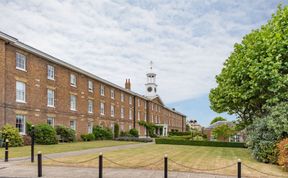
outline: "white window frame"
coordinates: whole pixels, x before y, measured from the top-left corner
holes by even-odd
[[[130,123],[128,128],[129,128],[130,131],[132,129],[132,125]]]
[[[87,130],[88,134],[94,133],[93,132],[93,122],[89,121],[88,122],[87,128],[88,126]]]
[[[132,96],[129,96],[129,104],[132,105]]]
[[[115,106],[113,105],[111,105],[110,109],[111,113],[111,117],[114,117],[115,115]]]
[[[93,93],[93,81],[92,80],[88,80],[88,91],[92,93]]]
[[[15,122],[16,121],[15,127],[20,131],[18,132],[22,135],[25,135],[26,133],[26,116],[25,115],[17,114],[15,120],[16,118]],[[20,122],[20,127],[17,127],[18,124],[19,126],[19,122],[17,125],[17,119],[23,120]]]
[[[144,116],[144,120],[147,121],[147,113],[145,111]]]
[[[121,119],[124,119],[125,112],[124,107],[121,107],[120,112]]]
[[[104,85],[101,84],[100,87],[100,94],[101,96],[105,96],[105,89]]]
[[[137,102],[138,100],[138,107],[142,106],[141,105],[140,99],[138,98]]]
[[[26,103],[26,83],[21,81],[16,81],[16,102],[25,103]]]
[[[55,70],[54,66],[50,65],[47,65],[47,79],[51,80],[55,80]]]
[[[114,101],[115,97],[115,93],[114,89],[111,89],[110,91],[111,99],[113,99]]]
[[[70,84],[72,87],[76,87],[77,85],[77,79],[75,74],[70,74]]]
[[[53,127],[54,127],[55,122],[55,118],[53,117],[47,117],[47,124]],[[51,124],[49,124],[49,121],[51,121]]]
[[[141,116],[141,112],[139,111],[137,112],[137,116],[138,122],[140,120]]]
[[[101,102],[100,103],[100,113],[101,115],[105,115],[105,103]]]
[[[70,95],[70,110],[75,111],[77,110],[77,96],[75,95]]]
[[[27,60],[25,55],[17,52],[16,55],[16,61],[15,59],[16,65],[16,69],[24,71],[26,71],[26,64]],[[19,65],[23,65],[23,67],[21,66]]]
[[[147,109],[147,103],[148,102],[144,101],[144,108]]]
[[[124,102],[125,98],[125,97],[124,93],[121,93],[121,102]]]
[[[47,106],[50,107],[55,107],[55,91],[51,89],[47,89]]]
[[[70,126],[71,130],[72,128],[75,132],[77,128],[77,125],[76,120],[70,120]],[[71,124],[72,122],[73,124],[72,126]]]
[[[93,112],[93,100],[88,100],[88,113],[92,114]]]
[[[132,108],[130,108],[129,111],[129,119],[132,120],[133,116],[132,115],[133,111],[132,113]]]

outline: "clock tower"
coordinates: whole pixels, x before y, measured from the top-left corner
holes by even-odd
[[[155,98],[153,97],[157,96],[157,90],[156,77],[156,73],[153,72],[153,63],[151,60],[149,70],[146,75],[147,77],[147,83],[145,84],[146,88],[146,96],[150,98]]]

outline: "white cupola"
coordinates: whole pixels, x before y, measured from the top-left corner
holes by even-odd
[[[156,77],[156,73],[153,72],[153,63],[151,60],[149,69],[146,75],[147,77],[147,83],[145,84],[146,88],[146,96],[149,97],[153,98],[153,97],[157,96],[157,90]]]

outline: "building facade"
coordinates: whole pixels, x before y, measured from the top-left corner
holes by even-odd
[[[156,87],[154,95],[144,96],[131,91],[131,85],[130,80],[126,80],[125,87],[121,87],[101,78],[29,46],[6,34],[0,32],[0,69],[1,73],[0,78],[0,127],[6,124],[10,124],[16,126],[19,130],[21,134],[25,134],[25,122],[31,122],[32,124],[47,123],[53,126],[58,125],[63,125],[71,128],[75,130],[78,136],[87,133],[91,133],[93,126],[99,125],[113,129],[115,123],[119,124],[120,131],[127,131],[132,128],[136,128],[142,137],[146,135],[146,129],[137,123],[141,120],[158,124],[163,124],[167,125],[167,131],[174,130],[185,131],[186,116],[176,111],[165,106],[158,95],[156,95]],[[147,82],[148,86],[152,85],[157,86],[154,79],[153,83]],[[147,74],[148,80],[150,75]]]

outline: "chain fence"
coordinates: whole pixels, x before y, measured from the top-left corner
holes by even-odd
[[[44,155],[42,156],[48,160],[59,163],[64,164],[71,164],[75,165],[76,164],[80,164],[92,161],[98,159],[98,156],[93,157],[86,160],[76,162],[72,162],[60,161],[56,159],[51,158],[47,156]]]
[[[276,175],[264,172],[250,166],[244,163],[242,163],[243,166],[254,171],[264,175],[272,177],[276,177],[280,178],[283,177],[287,178],[288,176],[278,175]]]
[[[156,166],[154,165],[159,165],[159,163],[163,162],[163,159],[159,159],[159,160],[154,162],[145,164],[146,165],[134,166],[130,166],[119,163],[116,162],[106,157],[103,157],[103,159],[115,165],[125,168],[133,169],[146,168],[153,165]]]

